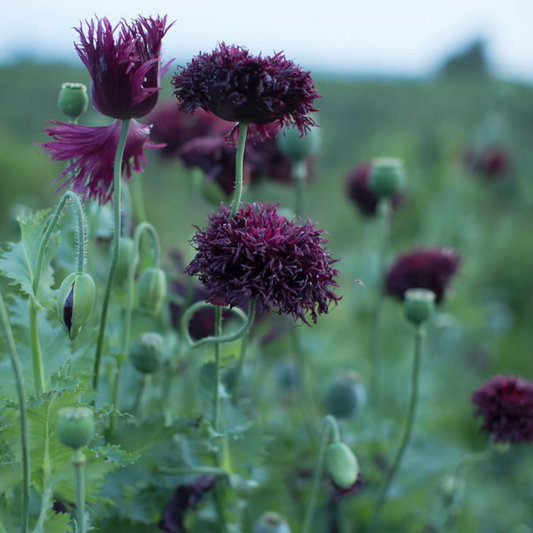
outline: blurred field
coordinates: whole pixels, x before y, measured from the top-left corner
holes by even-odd
[[[376,156],[389,155],[403,159],[409,182],[406,204],[393,217],[391,260],[398,253],[419,245],[450,246],[463,256],[463,264],[452,294],[431,326],[422,372],[422,400],[414,438],[392,497],[408,495],[408,509],[402,499],[392,501],[387,513],[399,520],[411,513],[432,511],[441,477],[451,472],[462,454],[484,449],[486,437],[479,435],[468,398],[485,379],[497,373],[516,374],[533,379],[533,87],[486,80],[367,80],[314,77],[322,97],[318,104],[323,146],[316,175],[309,188],[308,216],[330,233],[330,249],[340,260],[343,301],[313,328],[300,328],[307,363],[313,410],[324,415],[323,396],[329,381],[342,370],[354,370],[366,377],[369,320],[376,290],[377,223],[361,218],[345,194],[344,176],[352,166]],[[36,143],[48,140],[43,131],[47,119],[62,120],[56,106],[58,90],[64,81],[89,83],[87,72],[69,66],[22,63],[0,69],[0,237],[16,238],[12,225],[12,205],[25,204],[35,209],[53,206],[58,199],[52,182],[62,173],[62,163],[50,163]],[[521,522],[533,527],[531,471],[533,467],[532,449],[522,448],[503,453],[488,465],[470,467],[466,475],[470,490],[453,532],[506,532]],[[176,163],[160,164],[156,153],[149,153],[143,180],[148,216],[160,233],[164,249],[187,250],[193,224],[202,226],[210,207],[192,188],[190,174]],[[388,423],[382,427],[384,434],[398,435],[397,425],[406,408],[412,336],[395,302],[387,302],[382,330],[386,364],[384,378]],[[499,121],[498,134],[512,166],[507,178],[491,181],[467,174],[460,161],[481,125],[495,115]],[[314,458],[298,456],[288,416],[279,405],[265,417],[265,425],[286,436],[277,440],[270,453],[279,466],[280,485],[287,481],[280,473],[284,464],[293,475],[295,462],[311,468]],[[291,351],[282,341],[265,349],[259,366],[267,376],[256,393],[259,404],[273,406],[277,395],[274,365]],[[292,519],[303,511],[292,495],[284,491],[263,489],[254,494],[252,508],[276,508]],[[364,413],[342,429],[358,454],[363,474],[376,468],[364,462],[370,454]],[[264,181],[260,186],[246,189],[245,200],[281,202],[282,206],[294,207],[294,190]],[[371,500],[364,491],[357,498],[341,504],[352,524],[372,510]],[[421,531],[422,519],[408,521],[405,531]],[[97,125],[98,116],[93,111],[81,120],[86,124]],[[388,440],[383,451],[390,454],[398,440]],[[170,99],[168,84],[160,99]]]

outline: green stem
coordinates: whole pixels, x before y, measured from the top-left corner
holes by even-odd
[[[132,408],[133,414],[137,415],[139,413],[142,401],[143,396],[147,386],[150,379],[150,375],[143,374],[140,379],[140,382],[136,392],[134,403]]]
[[[315,511],[320,483],[321,476],[323,472],[326,452],[329,441],[331,436],[334,443],[340,442],[340,433],[336,419],[330,415],[325,417],[322,427],[320,446],[318,454],[318,458],[314,473],[311,492],[311,496],[309,502],[306,512],[304,524],[302,529],[302,533],[309,533],[312,527],[312,523]]]
[[[211,343],[224,343],[234,341],[247,333],[253,322],[255,313],[256,299],[254,295],[249,302],[248,315],[245,315],[240,309],[235,307],[230,309],[226,307],[216,306],[203,302],[198,302],[187,309],[182,318],[181,325],[181,330],[183,338],[187,340],[188,343],[191,347],[196,348],[204,344]],[[243,318],[244,324],[236,331],[230,334],[210,336],[194,341],[190,335],[188,328],[190,322],[194,314],[202,308],[211,307],[227,309]]]
[[[423,326],[416,327],[415,338],[414,360],[413,364],[411,386],[411,394],[406,423],[402,440],[389,473],[380,493],[373,517],[368,528],[367,533],[375,531],[378,526],[382,509],[385,503],[388,490],[398,470],[411,436],[415,418],[418,396],[420,367],[422,348],[422,344],[424,333]]]
[[[295,189],[295,214],[304,219],[304,214],[306,210],[306,189],[307,167],[304,159],[295,164],[293,168],[292,176],[296,186]]]
[[[45,385],[44,384],[44,375],[41,350],[38,333],[37,320],[37,302],[35,298],[31,297],[28,302],[29,308],[29,323],[31,343],[32,358],[34,377],[36,392],[38,396],[44,392]]]
[[[198,466],[196,467],[183,467],[173,468],[163,467],[159,467],[159,471],[162,473],[172,475],[204,474],[225,475],[228,473],[221,468],[216,467],[204,466]]]
[[[86,533],[85,506],[85,495],[84,472],[86,459],[81,449],[78,449],[73,452],[72,460],[75,470],[76,496],[76,501],[78,520],[78,524],[77,533]]]
[[[130,193],[127,185],[121,186],[121,206],[123,217],[123,224],[121,230],[121,236],[130,237],[131,219],[132,215],[131,211],[132,209],[132,205]]]
[[[245,360],[246,356],[247,342],[247,335],[243,335],[241,339],[241,344],[240,355],[237,370],[237,374],[235,382],[232,393],[233,399],[233,403],[237,404],[239,398],[242,378]]]
[[[244,152],[248,128],[248,124],[240,122],[239,125],[239,135],[236,156],[236,176],[234,197],[230,216],[234,217],[238,211],[243,191],[243,178],[244,156]]]
[[[113,384],[112,397],[112,404],[114,410],[118,410],[118,405],[120,386],[122,370],[124,365],[118,357],[117,359],[117,366],[115,375],[115,379]],[[113,435],[115,428],[115,415],[111,412],[109,419],[109,435]]]
[[[220,369],[221,351],[220,342],[215,342],[215,375],[213,397],[213,425],[215,432],[219,432],[219,414],[220,413],[219,402]],[[222,310],[220,306],[215,306],[215,337],[219,338],[222,333]]]
[[[130,188],[133,210],[133,216],[136,223],[138,224],[146,221],[147,217],[144,202],[144,197],[142,193],[142,174],[138,174],[130,180]]]
[[[390,233],[390,222],[391,208],[389,199],[382,199],[378,206],[380,221],[380,249],[378,259],[378,275],[379,293],[372,318],[369,350],[370,398],[374,408],[375,419],[379,418],[381,398],[380,375],[381,366],[380,335],[380,326],[381,316],[384,300],[384,292],[383,287],[387,252]]]
[[[30,455],[28,437],[28,422],[26,402],[26,398],[22,374],[15,342],[12,330],[1,291],[0,293],[0,321],[4,333],[7,349],[9,353],[14,371],[19,401],[21,430],[22,461],[23,463],[23,491],[22,512],[21,529],[22,533],[27,533],[28,529],[29,513],[30,479]]]
[[[114,212],[114,235],[111,261],[103,300],[95,358],[93,382],[93,386],[96,395],[98,389],[100,370],[104,344],[109,304],[118,260],[121,229],[121,211],[120,207],[121,193],[121,180],[123,155],[130,123],[131,119],[127,118],[122,121],[121,130],[114,163],[114,178],[113,182],[114,186],[113,196]]]

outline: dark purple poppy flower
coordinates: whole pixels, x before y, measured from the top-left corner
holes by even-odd
[[[364,485],[365,481],[359,473],[355,482],[350,487],[344,488],[337,486],[333,481],[331,482],[333,490],[332,497],[333,501],[337,502],[347,496],[357,494],[360,488]]]
[[[65,180],[58,189],[68,186],[76,193],[81,195],[84,202],[87,198],[97,199],[101,205],[111,201],[113,194],[113,172],[115,155],[120,135],[121,121],[115,121],[107,127],[91,127],[69,123],[49,121],[57,126],[43,130],[55,140],[41,144],[47,153],[51,154],[51,160],[58,161],[74,160],[56,181]],[[129,129],[122,164],[122,170],[127,182],[132,174],[132,168],[137,172],[141,172],[146,164],[144,149],[156,149],[162,147],[149,142],[150,127],[132,120]]]
[[[497,375],[484,383],[473,395],[471,400],[477,408],[475,415],[482,418],[483,422],[481,429],[491,435],[496,442],[506,442],[516,444],[533,442],[533,382],[518,377]]]
[[[178,485],[174,494],[164,507],[161,521],[159,523],[159,528],[170,533],[185,533],[185,515],[187,511],[195,506],[204,495],[213,488],[215,481],[215,476],[211,475],[204,475],[187,484],[182,485]]]
[[[69,513],[68,506],[67,508],[66,504],[58,500],[54,500],[54,501],[52,508],[52,512],[53,510],[56,514],[65,513]]]
[[[173,157],[177,156],[180,149],[188,142],[199,137],[212,136],[225,136],[229,131],[227,122],[217,117],[212,114],[200,109],[192,115],[179,110],[175,101],[171,101],[157,107],[153,114],[149,116],[152,124],[151,137],[154,142],[161,143],[165,143],[166,146],[157,153],[165,157]]]
[[[403,301],[405,292],[409,289],[420,288],[431,290],[436,294],[436,303],[441,303],[445,295],[446,290],[451,278],[459,268],[460,258],[450,248],[422,248],[400,256],[388,271],[386,278],[386,293]]]
[[[258,311],[273,309],[280,314],[291,314],[309,325],[306,319],[306,312],[310,312],[312,320],[316,322],[318,314],[327,313],[331,302],[337,302],[341,299],[332,290],[340,285],[334,279],[340,272],[332,267],[336,261],[323,246],[327,241],[309,220],[303,225],[294,220],[290,221],[277,213],[277,204],[242,204],[234,218],[230,216],[230,208],[223,205],[218,213],[212,213],[204,230],[198,230],[191,242],[197,252],[196,257],[184,271],[190,275],[197,275],[209,294],[208,302],[216,305],[245,306],[252,296],[257,296]]]
[[[192,113],[199,107],[211,112],[224,120],[262,125],[278,121],[282,126],[295,125],[303,136],[316,122],[308,115],[315,110],[313,100],[320,98],[309,72],[305,72],[297,65],[286,59],[281,52],[271,57],[253,56],[246,48],[222,43],[213,52],[200,54],[184,67],[180,67],[172,81],[180,110]]]
[[[94,106],[99,113],[116,119],[139,118],[148,114],[156,105],[162,77],[170,67],[170,63],[162,67],[160,58],[162,39],[170,27],[166,27],[166,17],[162,18],[157,15],[157,19],[140,17],[129,25],[123,21],[113,28],[107,18],[86,22],[87,30],[85,34],[83,24],[77,30],[81,43],[75,47],[91,77],[90,95]]]
[[[229,146],[222,136],[199,137],[185,144],[179,152],[179,155],[187,167],[197,167],[203,170],[206,174],[206,179],[217,183],[229,197],[233,194],[235,187],[236,161],[236,151],[235,147]],[[245,160],[244,165],[244,183],[248,182],[250,178],[249,166]]]
[[[375,216],[377,212],[378,200],[375,194],[368,188],[368,183],[371,167],[371,163],[363,163],[351,170],[346,177],[346,185],[348,196],[357,207],[363,216]],[[405,196],[401,193],[397,193],[391,197],[391,203],[393,208],[400,206]]]
[[[508,155],[503,147],[496,145],[491,145],[481,149],[471,149],[467,150],[463,158],[464,164],[467,170],[488,180],[498,179],[504,177],[508,174],[509,166]]]

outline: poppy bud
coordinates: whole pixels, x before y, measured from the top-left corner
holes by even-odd
[[[126,281],[128,273],[130,263],[132,262],[132,256],[134,247],[134,243],[132,238],[126,237],[121,237],[119,243],[119,252],[115,274],[114,282],[118,285],[122,285]]]
[[[378,158],[373,161],[371,167],[369,181],[369,189],[380,199],[388,198],[400,192],[404,189],[405,179],[405,174],[402,163],[399,159],[393,158]]]
[[[286,520],[282,516],[277,513],[273,512],[265,512],[259,519],[255,524],[253,529],[253,533],[290,533],[291,531],[289,526]]]
[[[312,128],[308,131],[306,136],[301,136],[297,127],[286,129],[280,132],[276,138],[280,151],[295,162],[300,162],[317,153],[320,148],[320,131],[316,128]]]
[[[326,458],[326,466],[329,474],[334,484],[341,488],[346,488],[350,487],[356,482],[359,471],[359,467],[357,459],[349,447],[345,444],[341,442],[329,444],[327,451]]]
[[[58,101],[58,107],[63,114],[73,121],[75,121],[86,112],[89,103],[89,99],[86,86],[80,83],[64,83],[59,94]]]
[[[156,372],[160,367],[163,356],[164,340],[162,336],[154,332],[145,333],[130,346],[128,353],[132,363],[138,371],[144,374],[150,374]]]
[[[66,329],[71,339],[78,335],[82,326],[89,316],[95,303],[96,288],[93,278],[87,273],[83,274],[73,273],[66,277],[59,288],[58,299],[58,312],[60,320]]]
[[[56,431],[61,443],[76,450],[85,446],[93,439],[95,432],[94,412],[90,409],[85,407],[79,407],[77,408],[63,408],[59,410],[59,416]]]
[[[350,372],[336,378],[330,385],[326,394],[326,406],[328,413],[332,415],[336,418],[348,418],[356,415],[358,411],[366,401],[366,391],[357,374]]]
[[[159,313],[161,306],[165,299],[166,295],[166,275],[162,269],[155,267],[148,267],[142,273],[139,281],[138,290],[138,297],[139,305],[147,311],[151,315],[155,316]]]
[[[416,326],[418,326],[429,319],[434,310],[436,297],[435,292],[425,289],[408,289],[405,293],[403,307],[405,318],[410,322]]]

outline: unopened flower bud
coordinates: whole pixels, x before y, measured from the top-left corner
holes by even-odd
[[[61,112],[71,120],[75,121],[86,112],[89,103],[89,99],[86,86],[80,83],[64,83],[59,94],[58,101],[58,106]]]
[[[429,319],[434,311],[436,296],[434,292],[426,289],[408,289],[405,293],[403,307],[405,318],[410,322],[416,326],[418,326]]]
[[[70,338],[76,337],[92,311],[95,302],[96,288],[93,278],[87,273],[84,274],[72,273],[65,278],[59,289],[57,304],[59,317],[61,322],[67,330]]]
[[[287,156],[295,162],[299,162],[304,160],[313,155],[317,154],[320,148],[320,133],[318,128],[312,128],[308,131],[306,136],[301,136],[298,128],[294,127],[280,131],[276,139],[280,150],[283,154]]]
[[[76,408],[63,408],[59,410],[59,416],[56,431],[61,443],[76,450],[85,446],[93,439],[95,432],[95,427],[94,414],[91,409],[82,407]]]
[[[359,472],[359,467],[357,459],[354,454],[348,446],[341,442],[329,444],[327,451],[326,458],[326,464],[327,470],[334,484],[341,488],[347,488],[352,486],[357,480]]]
[[[134,240],[128,237],[121,237],[119,243],[119,252],[115,274],[114,283],[117,285],[122,285],[127,279],[128,271],[133,258]]]
[[[253,529],[253,533],[290,533],[291,531],[289,526],[286,520],[282,516],[277,513],[273,512],[265,512],[259,519],[255,524]]]
[[[371,167],[369,181],[369,189],[380,199],[388,198],[402,191],[405,185],[405,174],[401,160],[394,158],[378,158],[373,161]]]
[[[155,267],[149,267],[142,272],[139,282],[138,289],[138,297],[139,305],[151,315],[156,316],[159,312],[166,296],[167,287],[166,286],[166,275],[162,269]]]
[[[356,415],[366,401],[366,393],[365,388],[357,374],[350,372],[336,378],[330,385],[326,394],[326,406],[328,413],[332,415],[336,418],[348,418]]]
[[[144,374],[150,374],[156,372],[160,367],[163,356],[164,344],[164,340],[162,336],[154,332],[148,332],[141,335],[129,348],[128,353],[132,363],[138,371]]]

